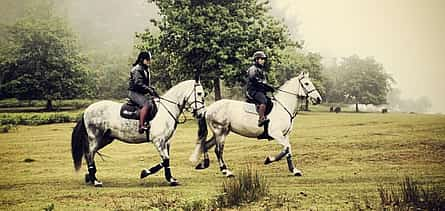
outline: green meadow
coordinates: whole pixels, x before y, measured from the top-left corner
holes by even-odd
[[[224,157],[229,168],[237,175],[249,165],[264,177],[269,187],[270,195],[258,201],[224,209],[236,210],[382,210],[378,187],[394,187],[409,176],[421,185],[435,187],[442,193],[445,193],[445,115],[406,114],[398,113],[348,113],[302,112],[297,116],[291,136],[292,149],[296,167],[303,171],[303,177],[294,177],[288,172],[285,160],[266,165],[262,164],[267,155],[276,155],[282,149],[276,142],[250,139],[230,134],[226,141]],[[101,150],[102,157],[96,155],[97,176],[105,185],[101,189],[85,185],[84,178],[86,167],[84,162],[81,171],[75,173],[71,156],[71,133],[74,123],[62,123],[36,126],[20,125],[6,133],[0,133],[0,210],[185,210],[195,204],[211,202],[221,191],[223,182],[233,178],[226,178],[220,172],[212,149],[210,155],[211,161],[210,168],[200,171],[194,169],[194,165],[188,159],[195,145],[197,134],[197,125],[194,119],[178,126],[177,130],[172,139],[171,158],[172,173],[180,182],[180,186],[172,187],[164,180],[163,170],[140,181],[139,174],[143,168],[149,168],[161,161],[152,143],[131,145],[116,141]]]

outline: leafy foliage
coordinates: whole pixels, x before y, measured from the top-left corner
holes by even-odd
[[[315,53],[308,52],[306,53],[301,50],[291,47],[293,48],[287,48],[280,52],[282,56],[280,62],[276,66],[276,74],[278,83],[282,84],[291,78],[297,76],[301,72],[305,72],[309,73],[311,80],[317,88],[317,89],[323,96],[326,91],[323,86],[324,79],[322,75],[322,71],[323,67],[321,63],[322,58],[319,54]]]
[[[48,101],[48,109],[51,109],[51,101],[57,99],[71,99],[75,97],[85,97],[91,95],[89,87],[90,82],[87,71],[85,69],[85,59],[80,52],[75,37],[63,19],[54,15],[52,9],[52,5],[50,1],[39,1],[39,4],[31,5],[33,8],[28,10],[25,17],[18,20],[15,24],[8,26],[6,30],[7,38],[2,44],[0,54],[1,61],[0,66],[1,73],[0,82],[1,97],[14,97],[20,99],[43,99]]]
[[[192,78],[199,72],[209,87],[219,86],[219,79],[223,79],[229,86],[239,83],[243,79],[244,71],[251,62],[251,55],[258,50],[264,50],[268,54],[270,63],[278,62],[280,58],[278,51],[290,45],[298,46],[289,40],[287,27],[267,14],[268,8],[268,2],[258,2],[257,0],[213,1],[190,0],[180,1],[153,0],[159,8],[162,19],[151,21],[159,30],[159,34],[147,30],[143,33],[137,35],[140,41],[136,48],[143,49],[149,49],[153,51],[159,63],[152,65],[163,72],[160,77],[170,78],[175,83],[179,81]],[[274,79],[274,67],[270,67],[270,80]]]
[[[326,76],[329,80],[325,80],[325,86],[327,91],[326,95],[329,102],[361,103],[366,104],[382,104],[386,103],[386,98],[388,93],[391,88],[391,83],[395,81],[385,72],[382,65],[378,63],[372,58],[368,58],[362,59],[355,55],[342,59],[339,65],[333,64],[327,68],[325,72]]]
[[[0,113],[0,125],[37,125],[57,123],[71,122],[75,122],[81,118],[82,114],[81,112],[50,112],[46,113]]]

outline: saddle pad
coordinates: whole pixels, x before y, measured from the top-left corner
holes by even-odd
[[[244,106],[244,111],[248,113],[258,114],[256,107],[256,105],[252,103],[245,103]]]

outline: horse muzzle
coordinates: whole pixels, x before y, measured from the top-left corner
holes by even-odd
[[[323,100],[319,97],[315,98],[317,99],[312,99],[312,103],[315,105],[320,104],[322,101]]]

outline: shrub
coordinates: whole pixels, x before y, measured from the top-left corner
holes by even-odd
[[[77,112],[53,112],[49,113],[0,113],[0,126],[7,125],[36,125],[56,123],[73,122],[77,121],[81,116],[81,112],[75,113]]]
[[[232,178],[223,182],[222,187],[222,193],[217,196],[216,201],[219,207],[230,207],[238,205],[242,203],[257,201],[264,197],[268,195],[269,189],[269,185],[264,176],[262,176],[255,170],[251,167],[249,165],[246,169],[242,170],[240,176],[236,178]]]
[[[11,124],[8,124],[4,125],[0,124],[0,133],[8,133],[11,129],[15,128],[15,126]]]
[[[6,99],[0,100],[0,108],[11,108],[30,107],[45,107],[47,102],[44,100],[18,100],[14,98],[8,98],[10,99]],[[63,107],[69,107],[73,109],[76,109],[85,108],[89,105],[97,101],[99,101],[95,99],[74,99],[70,100],[55,100],[53,101],[53,105],[55,109]]]

